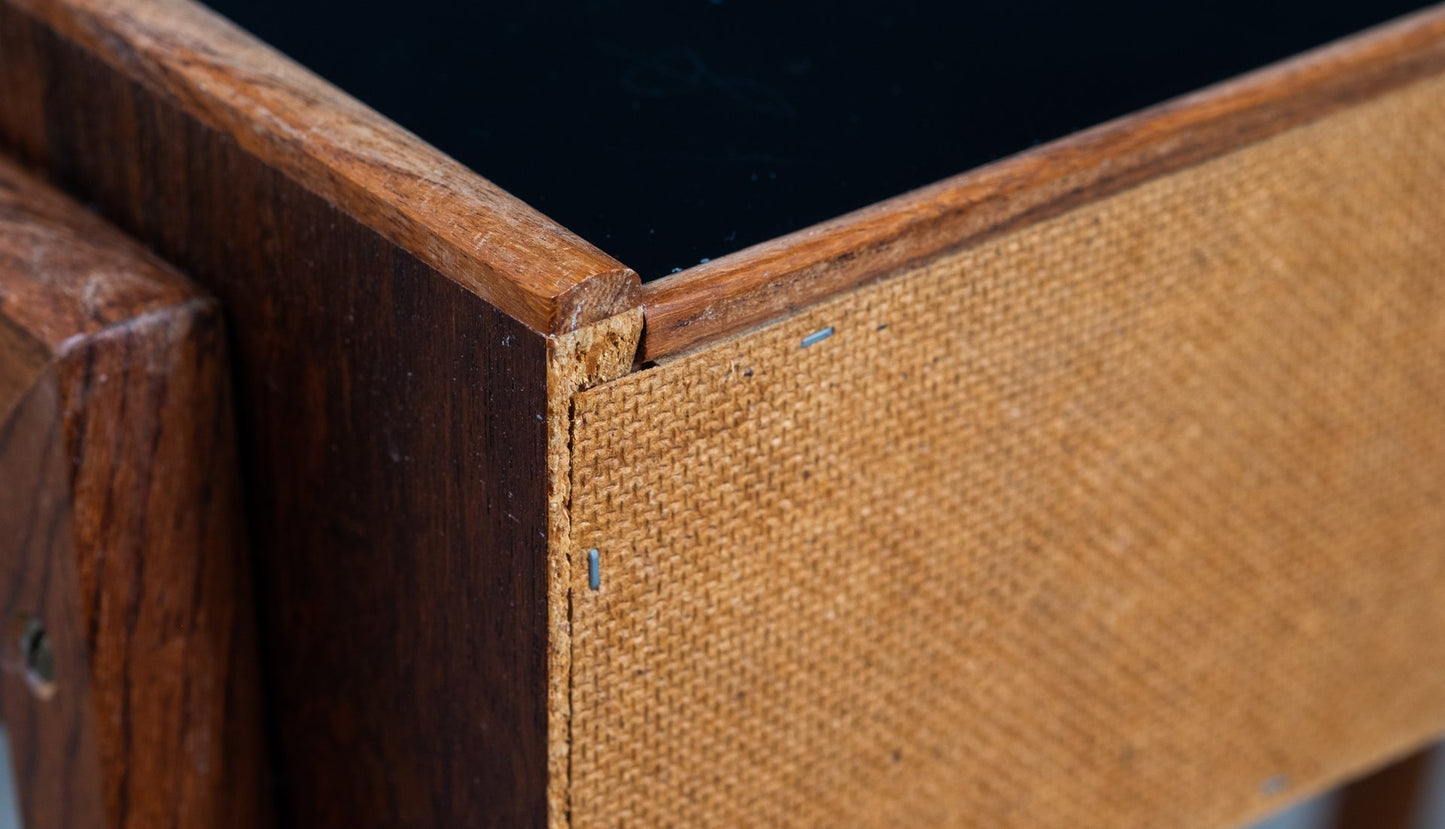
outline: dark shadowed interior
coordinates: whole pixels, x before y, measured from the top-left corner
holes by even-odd
[[[1425,5],[1407,0],[1258,0],[957,3],[752,0],[590,0],[586,2],[325,2],[321,0],[213,0],[210,5],[302,63],[651,278],[752,245],[1308,49]]]

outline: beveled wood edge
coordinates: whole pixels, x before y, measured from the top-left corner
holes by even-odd
[[[136,80],[163,94],[186,112],[345,211],[442,274],[540,333],[568,332],[638,305],[639,276],[610,256],[206,8],[188,0],[5,0]]]
[[[12,160],[0,154],[0,424],[39,379],[65,352],[114,325],[126,326],[139,317],[214,300],[130,238],[30,174]]]
[[[126,325],[143,316],[200,302],[215,302],[207,294],[137,242],[44,183],[4,156],[0,156],[0,321],[23,331],[58,357],[80,341],[115,325]]]
[[[983,240],[1111,194],[1147,179],[1194,165],[1445,69],[1445,4],[1382,25],[1268,67],[1115,120],[948,179],[644,285],[642,291],[645,324],[639,361],[669,357],[776,319],[840,293],[890,276],[921,260]]]

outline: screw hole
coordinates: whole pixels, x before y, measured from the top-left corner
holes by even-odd
[[[31,616],[22,616],[17,620],[18,642],[27,681],[32,691],[42,699],[49,699],[56,692],[54,654],[45,628],[38,618]]]

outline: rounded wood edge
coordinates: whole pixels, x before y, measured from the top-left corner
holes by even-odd
[[[255,38],[220,15],[189,0],[0,0],[16,7],[144,85],[160,93],[206,126],[228,136],[244,149],[332,203],[442,274],[540,333],[560,333],[619,313],[618,301],[635,301],[636,274],[590,243]]]
[[[581,282],[557,300],[555,312],[557,316],[546,333],[571,333],[611,318],[640,308],[642,283],[638,274],[626,267],[595,275]]]
[[[22,329],[57,355],[77,340],[140,317],[209,298],[207,294],[137,242],[0,155],[0,317]]]
[[[1156,176],[1188,167],[1445,69],[1445,4],[1396,20],[1270,66],[1058,140],[983,167],[644,285],[642,291],[645,324],[640,359],[653,360],[669,357],[787,315],[839,293],[888,277],[919,261],[1053,215]]]

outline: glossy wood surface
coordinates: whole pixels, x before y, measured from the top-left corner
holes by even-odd
[[[618,301],[611,279],[569,281],[555,265],[598,262],[584,247],[550,259],[526,233],[508,241],[493,233],[485,200],[456,205],[452,177],[430,178],[412,167],[390,167],[367,179],[386,192],[355,188],[346,154],[332,170],[328,160],[302,151],[312,133],[327,134],[334,91],[294,90],[287,71],[248,63],[266,51],[192,6],[170,0],[109,4],[4,0],[0,10],[0,143],[173,263],[219,298],[227,316],[238,403],[239,443],[261,618],[263,662],[283,816],[294,826],[536,825],[545,819],[546,695],[546,346],[536,327],[577,323]],[[543,302],[540,311],[483,287],[476,256],[462,256],[440,229],[397,219],[423,207],[431,220],[551,282],[572,305]],[[344,140],[349,154],[394,146],[355,122]],[[235,81],[256,107],[234,105]],[[393,190],[406,207],[384,203]]]
[[[10,330],[24,332],[43,354],[46,364],[6,421],[0,445],[0,520],[25,529],[4,535],[6,679],[2,698],[28,827],[256,827],[270,822],[255,632],[239,496],[226,349],[218,307],[185,279],[122,235],[6,163],[0,161],[0,320]],[[35,620],[58,660],[54,682],[37,684],[33,641],[18,655],[14,630]],[[23,351],[12,344],[0,359],[13,372]]]
[[[1228,150],[1441,68],[1442,14],[1433,12],[1271,72],[1171,104],[656,283],[640,301],[632,272],[216,17],[182,0],[0,0],[0,143],[218,295],[227,316],[237,388],[242,468],[262,616],[262,650],[284,821],[295,826],[535,825],[544,821],[547,777],[546,436],[548,337],[644,303],[648,316],[644,357],[662,358],[749,328],[939,253]]]

